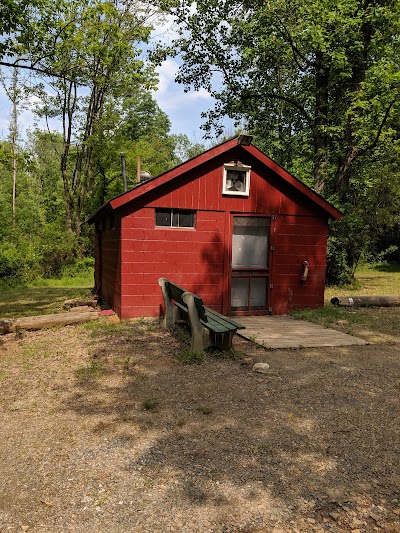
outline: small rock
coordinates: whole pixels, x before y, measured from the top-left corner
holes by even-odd
[[[400,508],[396,509],[393,509],[393,513],[397,515],[400,515]]]
[[[242,366],[253,366],[254,362],[253,358],[251,357],[243,357],[240,362]]]
[[[253,365],[252,370],[257,372],[260,373],[268,373],[268,371],[270,367],[270,365],[266,363],[257,363]]]
[[[329,516],[334,520],[337,521],[339,517],[339,513],[332,512],[330,514],[329,512]]]
[[[335,323],[338,325],[348,325],[349,323],[349,321],[347,320],[339,320]]]
[[[351,533],[361,533],[361,530],[359,529],[353,529],[352,528]]]
[[[21,528],[22,531],[28,531],[30,527],[29,525],[23,525]]]

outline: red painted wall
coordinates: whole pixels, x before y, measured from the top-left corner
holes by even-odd
[[[158,284],[159,277],[166,277],[191,291],[201,295],[207,304],[222,311],[222,303],[225,214],[199,211],[196,218],[196,229],[155,228],[155,208],[144,208],[123,219],[122,232],[122,264],[121,275],[123,291],[122,296],[122,317],[158,316],[162,302],[161,290]]]
[[[229,304],[229,274],[231,238],[231,213],[263,214],[277,217],[272,223],[272,242],[276,250],[271,253],[272,313],[283,314],[295,308],[323,306],[325,275],[327,229],[327,216],[312,202],[270,171],[256,159],[238,147],[161,187],[118,209],[121,220],[121,252],[119,248],[117,232],[104,240],[103,245],[108,251],[103,257],[103,282],[107,290],[107,299],[111,303],[111,292],[115,291],[113,307],[123,318],[160,315],[162,303],[161,291],[157,281],[159,277],[166,277],[201,296],[206,304],[221,312],[227,313]],[[222,196],[222,182],[223,164],[236,159],[252,167],[249,197]],[[189,209],[197,210],[196,229],[155,228],[155,207]],[[310,262],[310,275],[305,282],[300,281],[301,265],[305,259]],[[118,265],[114,262],[120,252],[121,277],[118,279]]]
[[[95,279],[96,288],[97,292],[107,304],[115,310],[121,316],[121,228],[119,222],[115,228],[110,228],[110,220],[103,221],[104,229],[96,229],[95,269],[96,274]]]
[[[307,216],[303,217],[283,214],[277,217],[275,247],[273,262],[273,284],[272,299],[273,314],[285,314],[295,309],[322,307],[324,300],[324,295],[326,264],[326,253],[328,229],[327,220],[321,217]],[[309,276],[304,282],[300,278],[302,272],[301,268],[303,261],[309,261]]]

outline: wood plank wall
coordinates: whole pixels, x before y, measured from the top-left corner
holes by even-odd
[[[241,162],[252,167],[249,197],[222,196],[222,176],[223,164],[236,159],[237,155],[233,149],[229,154],[206,163],[188,175],[182,175],[171,183],[160,187],[120,209],[121,223],[121,252],[115,239],[110,236],[104,243],[108,251],[104,257],[120,254],[121,268],[120,286],[116,270],[115,259],[105,259],[107,293],[111,299],[113,278],[116,293],[115,302],[120,298],[120,314],[122,318],[146,316],[158,316],[162,310],[161,292],[157,283],[158,277],[165,277],[202,296],[206,304],[221,312],[226,312],[229,299],[229,284],[227,280],[230,262],[231,230],[230,220],[233,213],[254,214],[275,216],[273,241],[275,249],[271,258],[272,304],[273,314],[284,314],[295,308],[323,306],[326,259],[326,248],[328,228],[326,215],[309,200],[250,156]],[[196,229],[159,228],[155,226],[155,210],[157,208],[196,209]],[[305,282],[300,280],[301,264],[305,259],[310,263],[310,276]]]

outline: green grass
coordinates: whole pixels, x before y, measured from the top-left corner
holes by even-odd
[[[147,399],[145,400],[144,400],[142,405],[144,410],[151,411],[155,411],[157,408],[159,404],[160,403],[156,400],[152,399]]]
[[[140,319],[127,322],[114,323],[92,322],[85,323],[80,326],[84,330],[89,332],[92,338],[101,338],[105,337],[110,338],[120,338],[123,336],[133,340],[138,337],[142,337],[160,330],[159,320],[156,318],[151,318],[149,319]]]
[[[90,381],[95,379],[101,376],[106,372],[101,362],[97,361],[91,361],[87,366],[79,368],[75,371],[76,378],[80,381]]]
[[[205,356],[204,352],[192,352],[191,350],[187,349],[183,349],[177,354],[177,358],[180,363],[186,365],[200,364],[204,362]]]
[[[391,296],[400,296],[400,265],[362,265],[356,272],[354,284],[340,287],[336,286],[332,287],[327,287],[325,291],[325,301],[330,303],[330,299],[335,296],[376,296],[380,295]]]
[[[31,283],[29,287],[50,287],[73,288],[82,288],[89,287],[94,285],[94,278],[93,271],[89,272],[89,273],[71,277],[64,277],[57,279],[39,279]]]
[[[0,293],[0,318],[15,318],[23,316],[29,316],[56,313],[64,311],[63,305],[66,300],[76,298],[90,298],[93,284],[93,274],[82,277],[74,277],[68,278],[39,280],[28,287],[21,287],[8,290],[2,290]]]
[[[382,265],[370,266],[366,265],[357,270],[355,284],[348,286],[327,288],[325,292],[325,307],[318,309],[307,309],[293,312],[292,316],[328,327],[332,327],[336,329],[374,341],[380,339],[380,335],[389,336],[381,338],[381,340],[390,340],[390,337],[399,337],[400,307],[386,308],[368,308],[336,307],[330,304],[330,299],[335,296],[400,296],[400,265]]]

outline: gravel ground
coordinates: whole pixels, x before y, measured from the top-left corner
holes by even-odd
[[[4,336],[0,340],[0,417],[2,433],[0,444],[0,532],[228,532],[400,532],[400,405],[400,345],[392,344],[355,347],[267,351],[237,338],[237,348],[256,362],[269,362],[269,374],[256,374],[242,361],[208,356],[200,365],[182,365],[175,357],[180,348],[177,340],[150,324],[107,327],[104,332],[73,326],[60,329]]]

